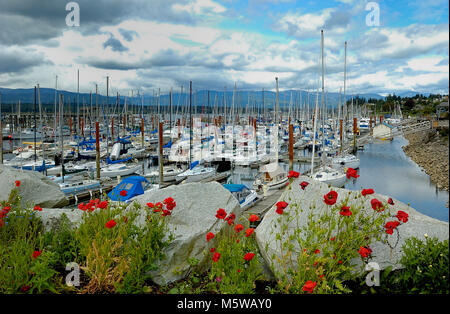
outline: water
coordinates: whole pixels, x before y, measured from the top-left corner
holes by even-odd
[[[360,177],[356,179],[347,180],[345,187],[350,190],[360,190],[364,188],[372,188],[378,193],[386,195],[399,200],[424,214],[437,219],[448,222],[449,220],[449,211],[446,205],[449,199],[448,191],[438,190],[435,184],[431,182],[430,177],[402,151],[402,146],[408,145],[408,141],[402,137],[398,137],[391,141],[378,141],[371,144],[365,144],[365,151],[358,151],[357,155],[360,160],[360,167],[358,171]],[[235,168],[229,179],[229,183],[244,184],[251,189],[254,178],[258,173],[258,169],[242,168]],[[294,163],[294,170],[303,173],[310,169],[310,163]],[[288,164],[281,163],[282,167],[288,171]],[[308,155],[307,149],[300,155]]]
[[[448,222],[449,220],[449,211],[446,205],[449,199],[449,193],[446,191],[438,190],[435,184],[431,182],[430,177],[402,151],[402,146],[408,145],[408,141],[402,137],[397,137],[392,141],[378,141],[371,144],[365,144],[365,151],[360,151],[356,154],[360,160],[359,178],[346,181],[345,188],[352,190],[359,190],[363,188],[373,188],[377,193],[384,194],[399,200],[420,212],[431,217]]]

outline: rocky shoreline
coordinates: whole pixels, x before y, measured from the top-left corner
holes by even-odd
[[[427,132],[422,132],[405,135],[405,137],[410,143],[402,148],[407,156],[408,156],[424,170],[430,177],[432,182],[436,184],[439,189],[449,191],[449,145],[448,141],[441,138],[436,130],[431,130]]]

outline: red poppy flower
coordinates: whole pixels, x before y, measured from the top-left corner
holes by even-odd
[[[150,208],[154,208],[155,206],[153,203],[149,202],[145,204]]]
[[[318,283],[314,281],[314,282],[310,280],[308,280],[304,285],[302,289],[304,291],[310,293],[312,293],[317,284]]]
[[[372,253],[372,249],[369,248],[371,247],[363,247],[361,246],[359,250],[358,249],[358,253],[362,256],[361,257],[365,258],[369,257]]]
[[[17,180],[15,182],[15,186],[18,187],[20,187],[21,183],[21,181]]]
[[[384,211],[384,207],[382,203],[382,202],[377,199],[372,199],[371,201],[371,205],[374,210],[379,211]]]
[[[161,208],[155,206],[153,210],[154,213],[162,211],[161,210]]]
[[[34,251],[32,255],[34,259],[35,259],[40,256],[40,253],[41,255],[42,251]]]
[[[363,189],[361,192],[362,195],[365,196],[371,194],[375,193],[374,192],[374,190],[370,188],[371,189]]]
[[[328,205],[333,205],[335,204],[337,200],[338,194],[336,191],[331,191],[324,195],[324,202]]]
[[[322,274],[318,276],[320,277],[318,278],[323,279],[324,275],[325,274]]]
[[[167,216],[171,215],[171,211],[169,210],[163,210],[162,216],[165,217],[163,216]]]
[[[400,224],[398,221],[390,221],[385,224],[386,232],[388,234],[393,234],[393,230],[397,228]]]
[[[98,204],[98,208],[102,209],[106,209],[108,205],[108,201],[106,200],[104,201],[103,201]]]
[[[233,213],[232,213],[227,217],[224,219],[227,221],[234,221],[234,220],[236,217],[237,216]]]
[[[226,211],[224,209],[220,208],[217,212],[216,214],[216,218],[221,219],[225,219],[227,215]]]
[[[105,225],[106,228],[110,229],[114,227],[115,225],[116,227],[116,222],[113,220],[109,220],[111,221],[108,221]]]
[[[127,191],[125,190],[121,190],[120,193],[120,195],[124,197],[127,196]]]
[[[256,215],[252,214],[251,216],[250,214],[249,220],[250,222],[254,222],[259,220],[259,217]]]
[[[345,216],[351,216],[352,214],[351,210],[350,212],[350,207],[346,206],[342,206],[341,208],[340,215]]]
[[[80,203],[78,206],[78,210],[79,209],[83,211],[87,211],[85,210],[87,209],[84,203]]]
[[[281,215],[282,213],[283,215],[283,211],[288,205],[288,203],[284,201],[281,201],[276,203],[276,208],[277,206],[276,212]]]
[[[164,200],[164,204],[166,204],[166,205],[174,202],[174,199],[171,197],[169,197]]]
[[[242,271],[239,269],[236,271],[239,273]]]
[[[338,264],[342,264],[343,263],[341,259],[340,261],[339,259]]]
[[[211,248],[210,251],[212,253],[216,252],[215,251],[215,248]]]
[[[238,238],[236,242],[239,243],[240,241]]]
[[[248,228],[245,232],[245,236],[248,237],[253,234],[254,230],[253,228]]]
[[[255,255],[254,253],[247,253],[244,255],[244,259],[247,261],[251,261]]]
[[[350,177],[357,178],[360,176],[357,174],[357,170],[356,170],[352,168],[348,168],[346,175],[348,179],[352,178]]]
[[[238,233],[244,229],[243,225],[242,224],[238,224],[236,225],[235,226],[235,231]]]
[[[211,232],[209,232],[208,234],[207,232],[206,239],[208,243],[211,239],[213,239],[215,235]]]
[[[304,181],[300,183],[301,188],[304,190],[306,186],[307,187],[309,184],[309,183],[305,181]]]
[[[30,288],[31,287],[27,285],[23,285],[20,290],[22,291],[20,292],[27,292]]]
[[[221,255],[220,253],[216,252],[215,252],[212,258],[213,261],[216,262],[218,261]]]
[[[400,210],[397,213],[396,217],[397,217],[399,221],[403,221],[403,223],[406,223],[408,220],[409,215],[405,212]]]
[[[335,237],[331,237],[333,238],[330,238],[330,241],[335,241]]]
[[[1,217],[1,214],[0,216],[0,227],[1,227],[5,226],[5,222],[4,221]]]
[[[314,254],[319,254],[320,252],[319,248],[318,250],[317,248],[314,252]]]
[[[176,207],[176,202],[170,202],[172,203],[168,203],[167,202],[166,207],[168,210],[174,210],[172,209]]]
[[[387,204],[394,205],[394,203],[392,199],[393,198],[389,198],[387,202],[389,203]]]
[[[158,202],[155,204],[155,207],[157,207],[161,209],[164,205],[162,204],[164,203]]]
[[[35,205],[34,208],[35,211],[42,211],[42,209],[39,205]]]
[[[293,171],[289,171],[288,176],[288,178],[298,178],[300,174],[299,172]]]

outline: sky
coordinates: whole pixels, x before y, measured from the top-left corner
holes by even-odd
[[[53,89],[57,84],[57,88],[76,92],[78,70],[80,79],[80,92],[95,92],[96,83],[101,94],[106,94],[106,77],[109,77],[109,94],[130,95],[132,91],[150,95],[159,90],[164,93],[188,88],[191,80],[195,90],[232,90],[235,84],[238,90],[275,90],[275,77],[279,77],[279,89],[316,90],[321,87],[321,29],[324,34],[324,87],[326,91],[337,92],[344,87],[344,43],[347,42],[346,93],[399,93],[403,91],[412,91],[448,94],[449,78],[449,8],[447,0],[376,1],[352,0],[319,1],[257,0],[240,1],[234,0],[78,0],[79,14],[79,26],[71,26],[65,18],[74,14],[74,9],[65,10],[69,0],[0,0],[0,88],[33,88],[36,84]]]

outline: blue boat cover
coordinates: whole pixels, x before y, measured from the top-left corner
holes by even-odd
[[[191,163],[190,168],[191,169],[192,169],[198,165],[199,163],[199,161],[195,161]]]
[[[143,182],[149,183],[144,177],[140,176],[131,176],[126,178],[125,178],[112,190],[107,194],[108,198],[114,201],[126,201],[133,197],[144,194],[144,191],[142,183]],[[127,196],[121,196],[120,193],[123,189],[127,191]]]
[[[132,157],[129,157],[124,159],[120,159],[112,161],[109,156],[108,156],[106,160],[107,162],[107,164],[115,164],[123,162],[128,162],[126,161],[132,160]]]
[[[171,148],[172,144],[172,142],[170,139],[169,142],[165,145],[163,145],[163,148]]]
[[[230,191],[231,192],[240,192],[247,188],[245,185],[241,184],[223,184],[223,187]]]

